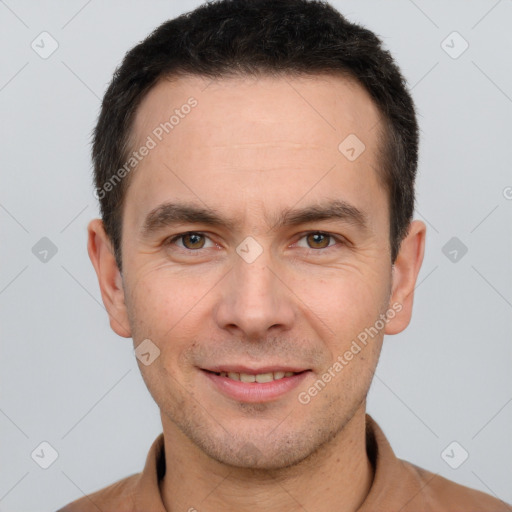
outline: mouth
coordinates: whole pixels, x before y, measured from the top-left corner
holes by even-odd
[[[288,394],[295,388],[311,373],[310,369],[283,367],[269,367],[254,369],[238,366],[224,366],[206,369],[201,368],[202,372],[216,391],[238,402],[249,402],[253,403],[270,401],[278,399]]]
[[[275,381],[294,376],[309,370],[298,371],[298,372],[279,370],[279,371],[250,373],[244,372],[224,371],[214,372],[216,371],[204,370],[221,377],[225,377],[235,381],[238,381],[246,383],[265,383]]]

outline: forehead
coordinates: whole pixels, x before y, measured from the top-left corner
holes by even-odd
[[[311,75],[299,77],[287,75],[277,76],[239,76],[216,79],[189,75],[170,78],[163,78],[147,93],[138,108],[132,131],[135,139],[140,142],[142,137],[153,132],[160,124],[171,120],[173,138],[178,138],[180,132],[188,137],[195,134],[199,138],[207,134],[209,145],[227,141],[240,143],[277,142],[272,137],[276,134],[268,128],[286,128],[288,137],[293,137],[298,143],[323,141],[323,145],[338,148],[336,143],[348,128],[371,143],[374,137],[369,133],[379,120],[378,109],[366,90],[353,79],[339,75]],[[187,104],[193,98],[199,107],[193,109],[191,118],[201,118],[201,125],[194,124],[192,131],[187,129],[188,123],[180,122],[189,115],[178,112],[182,109],[188,111]],[[299,115],[302,123],[296,123]],[[176,119],[170,120],[174,112]]]
[[[278,204],[288,208],[307,194],[313,202],[337,190],[360,202],[361,209],[387,205],[375,200],[375,195],[385,196],[377,176],[379,139],[379,112],[368,93],[354,81],[341,76],[316,75],[304,77],[233,77],[211,80],[196,75],[161,80],[150,90],[138,108],[132,131],[133,149],[143,147],[151,139],[153,147],[137,165],[127,192],[127,203],[136,202],[139,209],[147,211],[158,203],[178,197],[206,204],[217,209],[256,209]]]

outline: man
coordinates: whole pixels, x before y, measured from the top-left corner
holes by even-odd
[[[500,500],[452,482],[395,457],[382,431],[366,411],[366,399],[385,335],[403,332],[411,318],[415,283],[423,260],[426,225],[413,219],[418,130],[413,103],[398,69],[373,33],[346,20],[328,4],[304,0],[220,0],[164,24],[127,54],[105,95],[93,143],[96,190],[103,217],[89,223],[89,250],[113,330],[122,337],[132,337],[143,378],[161,411],[163,433],[152,444],[144,470],[64,507],[62,511],[315,511],[499,511],[512,509]]]

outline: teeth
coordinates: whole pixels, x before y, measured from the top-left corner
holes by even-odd
[[[266,373],[264,374],[260,374],[256,375],[256,379],[255,377],[256,382],[261,383],[270,382],[274,380],[274,376],[273,373]]]
[[[274,380],[279,380],[285,377],[290,377],[296,374],[293,372],[289,372],[277,371],[273,372],[258,374],[256,375],[250,374],[231,372],[220,372],[219,376],[223,377],[227,377],[233,380],[249,383],[255,383],[253,382],[263,383],[270,382]]]

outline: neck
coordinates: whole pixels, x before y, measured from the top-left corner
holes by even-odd
[[[309,457],[295,466],[273,471],[244,469],[224,465],[206,456],[167,419],[162,418],[165,443],[166,473],[160,484],[163,502],[167,511],[214,512],[220,510],[228,512],[243,512],[263,509],[269,512],[290,512],[300,510],[321,510],[327,512],[356,512],[369,492],[373,478],[373,468],[366,453],[365,422],[365,402],[351,419],[338,434]]]

